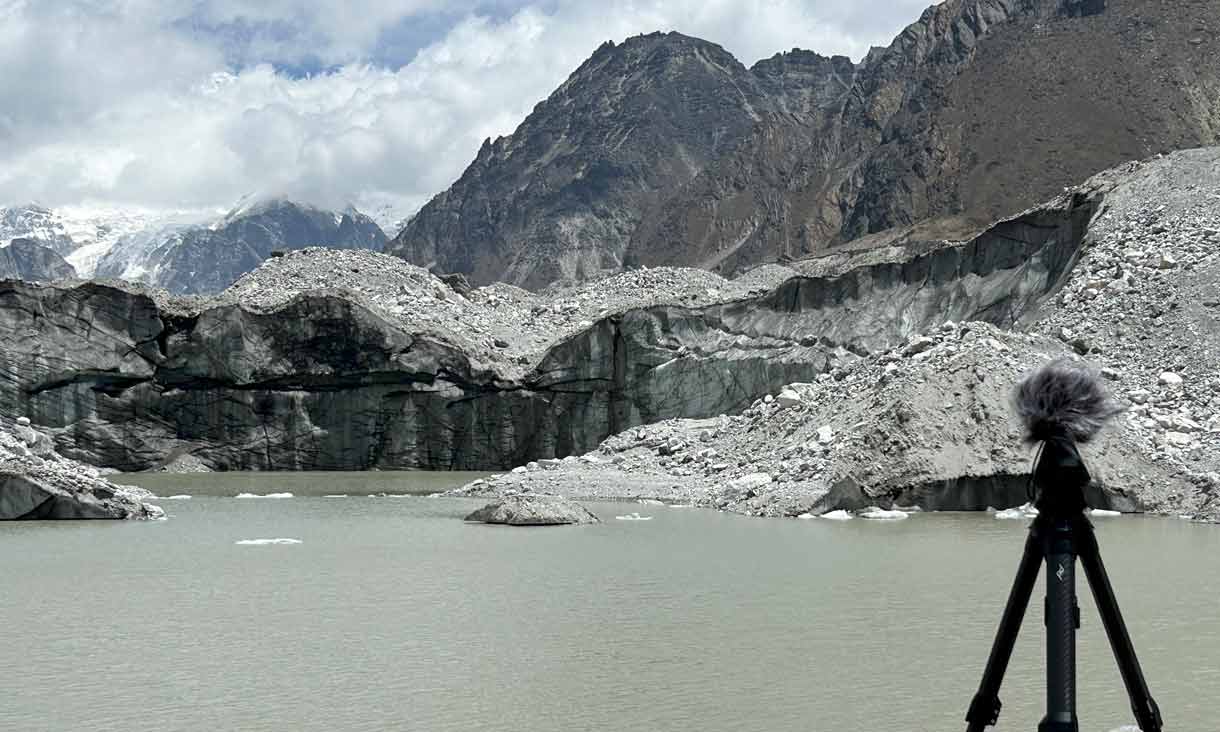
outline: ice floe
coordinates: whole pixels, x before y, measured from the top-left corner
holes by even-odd
[[[1001,520],[1018,520],[1037,517],[1039,511],[1031,503],[1027,503],[1021,506],[1002,510],[995,511],[994,518]]]
[[[236,541],[235,545],[252,546],[281,545],[292,545],[303,544],[302,540],[291,538],[272,538],[268,539],[249,539]]]
[[[643,516],[637,512],[625,515],[619,515],[615,517],[617,520],[628,521],[645,521],[652,520],[653,516]]]
[[[293,498],[295,494],[288,492],[284,492],[282,493],[256,494],[250,493],[241,493],[236,496],[236,498],[247,499],[259,498],[276,499],[282,499]]]
[[[819,517],[823,519],[837,521],[848,521],[855,518],[851,512],[844,510],[835,510],[820,515]]]
[[[896,510],[888,510],[877,507],[869,507],[860,512],[860,517],[866,519],[888,521],[893,521],[907,519],[909,515],[905,512]]]
[[[1089,515],[1096,517],[1118,517],[1122,516],[1122,512],[1102,509],[1093,509],[1089,511]]]

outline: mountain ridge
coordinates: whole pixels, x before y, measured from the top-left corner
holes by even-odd
[[[1220,74],[1214,65],[1220,9],[1204,0],[1184,0],[1170,9],[1150,0],[950,0],[929,8],[884,49],[874,49],[859,63],[799,50],[761,60],[748,70],[716,45],[677,34],[650,34],[603,45],[509,136],[486,142],[462,178],[423,207],[386,248],[416,264],[465,275],[478,285],[498,279],[534,289],[639,265],[696,265],[731,274],[760,263],[803,257],[896,227],[926,227],[931,238],[963,238],[1107,167],[1162,151],[1216,143],[1220,136]],[[621,93],[625,79],[652,94],[678,94],[655,56],[698,60],[683,79],[686,92],[732,100],[721,108],[692,107],[694,117],[680,117],[687,102],[630,115]],[[577,99],[615,115],[589,121],[601,135],[582,138],[556,155],[548,144],[550,131],[574,126],[581,118],[571,112]],[[714,145],[692,147],[668,130],[680,129],[700,113],[718,132]],[[636,167],[622,166],[622,147],[631,145]],[[634,52],[641,64],[614,65]],[[520,195],[532,185],[545,195]],[[568,194],[596,192],[592,201]],[[1146,43],[1146,33],[1166,42]]]
[[[154,212],[133,209],[70,207],[60,210],[36,204],[0,208],[0,247],[17,240],[36,242],[64,258],[72,270],[71,275],[54,261],[38,267],[29,260],[19,268],[14,262],[4,268],[4,276],[55,279],[69,277],[125,279],[160,286],[177,293],[218,292],[277,251],[285,251],[320,245],[341,248],[381,249],[388,238],[374,220],[350,206],[338,212],[276,196],[248,196],[225,212],[185,211]]]

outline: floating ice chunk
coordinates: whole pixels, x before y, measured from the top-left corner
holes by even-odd
[[[1122,516],[1122,512],[1102,509],[1093,509],[1089,511],[1089,515],[1096,517],[1118,517]]]
[[[644,505],[659,506],[664,507],[666,504],[660,500],[647,498],[641,498],[637,500],[638,504]]]
[[[844,510],[834,510],[820,515],[820,518],[828,520],[839,521],[848,521],[855,518],[851,512]]]
[[[622,515],[616,516],[616,520],[631,521],[645,521],[652,520],[653,516],[641,516],[638,512],[634,512],[627,515]]]
[[[795,517],[802,520],[808,520],[816,518],[815,514],[807,513],[803,513]]]
[[[294,545],[304,543],[300,540],[291,538],[272,538],[270,539],[254,539],[240,540],[235,542],[236,545],[254,546],[277,545]]]
[[[258,494],[248,493],[241,493],[236,496],[237,498],[246,499],[258,498],[281,499],[294,498],[293,494],[289,492],[285,492],[281,493]]]
[[[322,497],[331,499],[340,498],[346,498],[349,496],[346,494],[327,494]]]
[[[890,521],[908,519],[908,514],[902,511],[882,509],[878,507],[869,507],[860,512],[860,517],[865,519]]]
[[[1036,517],[1039,512],[1030,502],[1018,507],[995,511],[994,518],[1002,520],[1018,520]]]
[[[192,495],[179,494],[181,495],[161,496],[147,496],[148,499],[153,500],[188,500],[192,499]]]

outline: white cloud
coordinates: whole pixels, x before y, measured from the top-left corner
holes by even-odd
[[[795,47],[858,57],[917,17],[923,0],[754,0],[586,0],[522,6],[435,0],[317,0],[0,0],[0,189],[0,202],[39,200],[51,205],[101,201],[174,208],[223,206],[250,192],[285,193],[332,206],[349,200],[365,205],[389,201],[414,209],[453,181],[471,160],[483,138],[507,133],[603,41],[655,30],[676,30],[720,43],[746,63]],[[375,65],[382,50],[415,28],[440,23],[444,27],[406,64],[393,69]],[[275,68],[313,62],[335,70],[298,79]]]

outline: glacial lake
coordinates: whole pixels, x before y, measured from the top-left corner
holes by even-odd
[[[190,494],[190,500],[159,501],[170,517],[162,522],[0,524],[0,628],[0,729],[35,732],[289,731],[772,732],[958,730],[976,688],[1025,538],[1025,521],[998,521],[986,514],[922,514],[901,522],[766,520],[699,510],[628,504],[589,504],[605,523],[589,527],[527,529],[463,524],[460,518],[480,501],[389,495],[440,490],[468,479],[452,473],[146,475],[121,478],[163,495]],[[1103,553],[1167,730],[1216,730],[1220,704],[1220,528],[1167,519],[1126,517],[1096,520]],[[1083,578],[1079,708],[1082,730],[1105,732],[1132,723],[1127,699]],[[1001,730],[1032,730],[1044,711],[1041,592],[1039,585],[1002,693]],[[234,498],[241,493],[293,493],[293,498]],[[652,521],[615,520],[635,510]],[[291,538],[300,544],[238,543]]]

